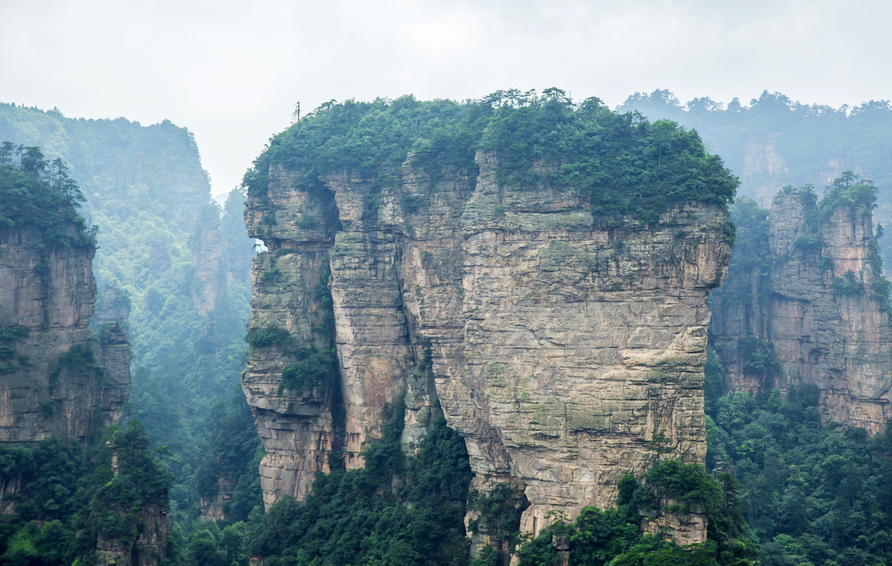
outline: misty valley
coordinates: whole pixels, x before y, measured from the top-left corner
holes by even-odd
[[[540,93],[506,90],[463,102],[401,98],[325,103],[273,136],[233,191],[214,196],[192,132],[176,124],[71,118],[58,111],[1,103],[0,111],[0,564],[27,566],[540,566],[653,565],[872,566],[892,563],[892,287],[883,269],[892,259],[882,228],[892,223],[892,106],[887,100],[840,108],[803,104],[767,91],[747,105],[696,98],[682,105],[669,90],[633,94],[617,109],[549,87]]]

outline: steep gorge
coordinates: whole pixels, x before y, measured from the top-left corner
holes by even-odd
[[[627,472],[641,473],[655,457],[649,449],[655,434],[665,431],[668,453],[690,462],[703,462],[706,448],[703,409],[703,366],[706,358],[707,292],[722,282],[730,256],[725,214],[720,206],[694,203],[673,204],[652,224],[627,216],[609,223],[593,216],[591,202],[579,190],[540,183],[519,189],[503,182],[506,173],[497,152],[478,150],[474,169],[444,167],[433,173],[411,154],[401,166],[374,177],[343,168],[323,175],[320,188],[303,189],[304,171],[271,165],[265,195],[249,196],[246,220],[251,236],[263,240],[269,250],[255,257],[248,360],[242,382],[267,453],[260,469],[267,506],[285,495],[306,496],[318,471],[326,472],[341,459],[347,468],[361,466],[360,450],[380,434],[385,408],[405,402],[407,450],[437,410],[464,437],[475,478],[472,487],[486,491],[500,481],[521,487],[530,503],[520,523],[524,532],[538,532],[548,511],[561,510],[573,518],[584,505],[609,506],[616,500],[617,481]],[[333,350],[338,358],[324,377],[301,391],[290,388],[287,376],[306,369],[312,353]],[[705,535],[701,524],[683,542],[702,542]],[[427,350],[432,373],[425,369]]]

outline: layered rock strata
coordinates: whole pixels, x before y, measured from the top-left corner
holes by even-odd
[[[685,205],[671,209],[652,227],[628,218],[608,228],[592,217],[589,204],[572,189],[540,186],[521,190],[500,184],[498,156],[478,151],[475,173],[446,169],[430,173],[410,156],[400,169],[388,172],[386,184],[345,171],[322,178],[325,187],[312,193],[295,189],[298,173],[272,167],[267,196],[249,200],[245,218],[251,235],[264,241],[269,250],[254,258],[254,289],[249,334],[257,339],[249,350],[243,385],[267,453],[260,474],[267,505],[286,494],[305,497],[317,471],[328,471],[333,456],[349,468],[361,466],[360,450],[379,434],[389,407],[404,401],[408,450],[439,410],[466,441],[477,489],[507,480],[522,487],[530,504],[522,518],[522,531],[535,532],[546,524],[545,513],[558,509],[573,517],[584,505],[610,506],[615,500],[617,483],[624,473],[644,471],[654,457],[648,447],[653,435],[665,430],[673,456],[702,463],[706,451],[702,388],[709,312],[705,295],[724,278],[731,248],[722,236],[727,217],[717,206]],[[338,362],[325,380],[301,392],[282,387],[283,374],[300,349],[322,351],[334,348]],[[277,329],[288,331],[276,341],[260,339]]]
[[[883,429],[890,415],[890,389],[892,385],[892,325],[880,288],[884,285],[878,272],[878,250],[869,208],[842,203],[820,221],[813,193],[787,190],[779,192],[773,199],[768,217],[767,254],[762,260],[740,270],[734,270],[726,283],[713,294],[715,316],[710,327],[711,339],[725,369],[726,388],[755,392],[777,387],[784,391],[797,384],[814,384],[819,390],[824,419],[877,432]]]
[[[0,442],[35,442],[52,434],[73,440],[84,440],[104,426],[116,423],[120,418],[130,390],[129,346],[121,327],[112,322],[97,335],[88,328],[96,301],[96,288],[92,271],[93,249],[62,247],[53,248],[46,257],[41,257],[41,235],[28,229],[0,230],[0,374]]]

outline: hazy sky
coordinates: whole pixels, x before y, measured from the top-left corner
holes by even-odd
[[[417,98],[477,98],[499,89],[563,88],[578,100],[596,95],[614,108],[633,92],[669,88],[683,101],[702,95],[724,103],[737,96],[745,103],[765,90],[783,92],[794,100],[836,106],[892,97],[892,1],[705,0],[581,1],[487,0],[280,1],[98,0],[0,0],[0,100],[48,109],[56,106],[70,117],[105,118],[126,117],[146,125],[168,119],[194,133],[215,194],[232,190],[270,136],[286,128],[298,100],[304,113],[329,100],[391,98],[412,92]]]

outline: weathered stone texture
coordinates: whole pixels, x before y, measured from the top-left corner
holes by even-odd
[[[226,272],[222,264],[221,252],[223,236],[217,217],[205,222],[198,222],[194,228],[190,240],[194,269],[190,291],[191,297],[199,316],[206,316],[214,307],[217,299],[223,291],[226,281]]]
[[[0,380],[0,442],[35,442],[54,433],[73,440],[83,439],[107,425],[116,423],[129,396],[130,382],[129,353],[126,337],[118,325],[109,326],[98,341],[88,327],[96,300],[96,288],[92,272],[93,249],[59,247],[50,251],[47,262],[42,264],[38,245],[42,237],[32,230],[0,230],[0,327],[18,335],[1,341],[4,359],[0,360],[3,370]],[[73,348],[92,353],[93,364],[61,363]]]
[[[234,485],[234,481],[231,473],[224,476],[220,476],[216,477],[216,490],[213,496],[210,497],[200,496],[201,518],[208,519],[216,521],[226,519],[225,506],[232,501]]]
[[[97,563],[105,565],[124,566],[159,566],[167,555],[168,541],[168,536],[170,524],[168,509],[159,505],[148,505],[143,510],[139,520],[139,532],[134,536],[115,538],[107,538],[100,533],[97,538],[96,555]],[[126,510],[120,510],[121,516],[126,515]]]
[[[618,481],[626,472],[642,472],[654,457],[647,447],[652,435],[665,429],[674,456],[702,463],[706,451],[702,385],[709,311],[705,295],[724,278],[731,249],[722,236],[726,215],[716,207],[689,204],[670,210],[652,227],[629,219],[610,229],[595,222],[587,202],[570,189],[543,186],[521,190],[499,184],[497,155],[477,152],[478,175],[447,169],[432,176],[409,158],[384,188],[348,171],[322,179],[327,190],[314,195],[294,189],[293,173],[271,169],[268,198],[249,200],[246,219],[251,235],[263,239],[270,251],[255,259],[252,330],[273,322],[288,330],[295,343],[337,348],[339,370],[333,382],[304,398],[283,397],[277,390],[285,364],[280,347],[251,348],[243,382],[268,454],[261,471],[266,504],[286,493],[306,495],[315,470],[326,470],[325,453],[342,449],[347,467],[360,466],[359,450],[381,432],[383,405],[405,399],[408,444],[414,443],[439,409],[466,440],[477,488],[508,480],[523,487],[530,504],[522,519],[522,530],[532,532],[546,525],[545,513],[560,509],[573,518],[584,505],[613,505]],[[333,324],[326,334],[309,329],[324,317],[324,294],[316,292],[324,266],[329,266]],[[339,396],[346,410],[342,444],[329,407]],[[298,257],[301,268],[283,268],[285,257]],[[432,372],[424,368],[425,344],[430,346]]]
[[[655,512],[650,516],[645,516],[642,521],[642,530],[647,533],[665,537],[668,533],[676,543],[681,546],[705,543],[708,524],[707,516],[702,508],[696,508],[685,511],[673,513],[665,513],[661,510],[676,507],[684,507],[684,502],[662,497],[660,501],[660,510]]]
[[[763,276],[754,272],[737,274],[714,293],[715,314],[710,332],[726,372],[726,386],[733,390],[759,391],[778,386],[782,390],[801,383],[815,384],[820,391],[820,402],[825,420],[862,427],[871,432],[881,431],[891,414],[889,407],[892,382],[892,326],[887,309],[875,295],[878,277],[871,259],[876,250],[870,210],[841,204],[819,226],[806,220],[817,212],[814,202],[799,194],[782,191],[775,196],[769,214],[768,246],[770,270]],[[747,368],[739,344],[747,335],[760,340],[772,350],[780,365],[772,375],[756,374]],[[744,316],[739,293],[747,285],[752,298],[751,304],[762,304]],[[848,272],[858,290],[842,292],[833,285],[845,280]]]

